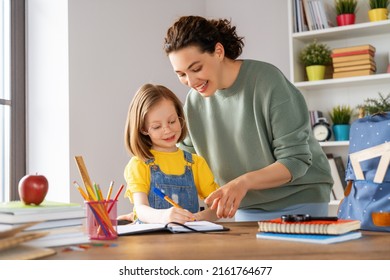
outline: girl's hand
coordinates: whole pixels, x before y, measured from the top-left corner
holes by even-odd
[[[196,219],[195,218],[194,214],[193,214],[187,210],[179,208],[173,207],[171,207],[171,208],[163,210],[164,211],[163,218],[163,223],[164,223],[174,222],[183,224],[186,222],[193,221]]]
[[[134,222],[135,218],[134,220],[134,212],[130,212],[132,213],[121,215],[120,214],[117,218],[117,220],[125,220],[130,222]]]

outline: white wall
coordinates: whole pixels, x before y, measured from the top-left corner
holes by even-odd
[[[283,0],[272,1],[260,0],[213,0],[209,1],[189,0],[114,0],[29,0],[28,23],[28,68],[29,72],[28,93],[28,128],[29,173],[37,170],[48,177],[50,185],[48,199],[67,201],[82,202],[81,197],[71,185],[73,180],[81,181],[74,159],[74,155],[82,155],[92,180],[99,183],[105,191],[110,181],[114,179],[117,188],[124,183],[123,170],[129,158],[123,146],[123,130],[129,102],[139,86],[147,82],[164,84],[173,90],[184,101],[187,88],[180,84],[169,63],[162,49],[163,39],[167,28],[181,15],[195,14],[204,16],[231,18],[233,23],[237,25],[238,34],[245,37],[246,46],[242,57],[263,60],[273,63],[289,77],[288,66],[287,3]],[[119,201],[119,213],[126,213],[132,208],[122,194]],[[282,19],[274,15],[281,13]]]
[[[27,21],[27,40],[28,44],[27,61],[27,165],[28,173],[37,173],[45,175],[49,182],[49,197],[54,200],[67,201],[70,193],[69,184],[70,173],[69,166],[69,118],[70,114],[69,101],[68,36],[68,25],[67,0],[50,1],[46,0],[26,0],[28,12]]]
[[[265,61],[274,64],[289,78],[289,60],[288,37],[288,16],[287,1],[283,0],[245,0],[241,1],[233,0],[213,0],[207,1],[206,11],[207,17],[219,17],[231,19],[233,24],[237,26],[237,34],[244,37],[245,46],[243,50],[242,58],[255,59]]]

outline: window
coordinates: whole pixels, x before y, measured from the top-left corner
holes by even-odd
[[[19,180],[25,173],[26,158],[25,139],[25,25],[25,0],[0,0],[0,88],[0,193],[0,201],[5,201],[18,199],[17,188],[17,184]]]

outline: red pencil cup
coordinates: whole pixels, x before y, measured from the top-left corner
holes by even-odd
[[[100,201],[90,201],[86,202],[86,215],[87,219],[86,224],[88,234],[90,239],[95,240],[112,240],[117,238],[117,200],[104,200]]]

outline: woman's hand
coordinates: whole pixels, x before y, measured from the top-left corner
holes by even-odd
[[[218,218],[233,218],[243,198],[247,194],[247,189],[243,186],[239,184],[237,180],[233,180],[212,193],[205,199],[205,204],[210,205],[210,209],[216,209],[216,214]]]
[[[205,203],[210,206],[211,209],[217,209],[216,215],[220,218],[232,218],[235,214],[242,200],[248,191],[249,190],[259,190],[279,187],[280,186],[290,181],[293,178],[290,172],[283,164],[276,162],[266,167],[258,170],[249,172],[231,181],[212,193],[205,199]]]

